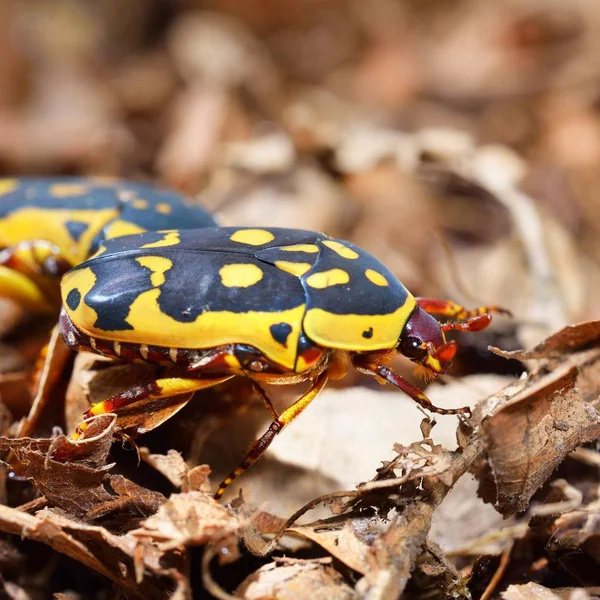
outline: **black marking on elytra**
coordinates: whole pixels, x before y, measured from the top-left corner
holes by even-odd
[[[143,248],[143,246],[164,239],[164,234],[149,232],[104,241],[105,251],[99,256],[83,263],[74,269],[90,268],[96,275],[96,282],[84,301],[100,315],[96,326],[106,330],[132,329],[125,321],[132,303],[141,293],[153,288],[150,281],[150,271],[140,266],[135,259],[158,254],[172,261],[173,265],[165,274],[165,281],[160,287],[159,306],[161,311],[178,322],[189,323],[205,312],[225,311],[239,313],[252,311],[277,312],[298,307],[306,302],[304,290],[298,278],[258,259],[255,255],[257,248],[231,241],[231,235],[241,229],[229,227],[178,231],[180,242],[176,245],[157,248]],[[241,264],[259,264],[263,273],[263,279],[252,287],[251,294],[248,289],[222,286],[217,274],[221,268],[232,263]],[[308,231],[268,228],[274,235],[273,245],[280,246],[313,242],[320,234]]]
[[[198,260],[198,254],[213,253],[223,253],[240,255],[250,257],[254,262],[262,253],[262,249],[278,246],[284,246],[297,244],[314,243],[318,239],[322,239],[323,235],[311,231],[280,228],[259,228],[271,232],[275,238],[265,246],[257,247],[231,241],[231,234],[242,230],[256,228],[224,227],[207,227],[200,230],[182,229],[179,233],[180,241],[177,245],[177,252],[193,254],[190,260]],[[140,234],[121,237],[109,240],[105,244],[106,254],[115,253],[130,253],[136,256],[155,253],[156,249],[144,249],[140,247],[147,243],[157,241],[156,233],[146,232]],[[161,251],[168,251],[170,247],[162,247]],[[165,237],[159,233],[159,239]]]
[[[373,327],[368,327],[370,328],[364,331],[363,330],[362,337],[366,339],[371,339],[373,336]]]
[[[178,322],[189,323],[205,312],[227,311],[237,313],[256,311],[273,313],[291,309],[306,303],[307,309],[319,308],[335,314],[382,315],[393,313],[406,302],[408,292],[393,274],[371,255],[347,242],[342,242],[360,255],[356,260],[347,260],[320,242],[329,238],[322,234],[309,231],[278,228],[266,228],[275,238],[260,249],[231,241],[231,235],[242,228],[210,228],[180,231],[178,245],[155,248],[142,248],[147,244],[163,239],[164,234],[149,232],[105,241],[106,251],[96,258],[87,261],[75,268],[91,268],[96,275],[96,283],[84,301],[100,315],[96,326],[106,330],[132,329],[125,321],[132,303],[140,294],[153,288],[150,279],[151,272],[137,264],[136,258],[158,254],[172,261],[173,265],[166,273],[157,301],[161,311]],[[313,243],[320,247],[320,253],[312,253],[311,258],[317,257],[312,269],[301,278],[276,268],[271,261],[285,252],[279,250],[271,257],[264,251],[282,246]],[[263,273],[262,280],[249,289],[222,286],[217,274],[221,268],[232,263],[241,264],[259,264]],[[304,284],[307,276],[334,268],[344,269],[351,276],[348,284],[318,290]],[[368,267],[379,272],[389,281],[389,286],[375,290],[363,274]],[[285,253],[287,259],[298,258],[297,253]]]
[[[65,226],[69,234],[74,241],[77,242],[79,241],[83,233],[88,229],[89,225],[84,222],[70,220],[65,222]]]
[[[290,324],[282,322],[282,323],[275,324],[270,326],[270,332],[273,338],[279,343],[285,347],[287,347],[287,340],[289,336],[292,331],[292,327]]]
[[[73,288],[68,294],[66,299],[66,303],[68,307],[72,310],[76,310],[79,305],[81,301],[81,293],[77,288]]]
[[[408,296],[408,291],[393,274],[377,259],[357,246],[342,240],[337,240],[358,254],[358,258],[348,260],[320,242],[328,238],[321,237],[318,244],[320,248],[319,258],[313,268],[301,277],[307,300],[307,310],[318,308],[334,314],[349,315],[386,315],[392,313],[405,304]],[[306,279],[314,274],[332,269],[340,269],[349,274],[349,283],[342,285],[337,285],[321,289],[312,288],[306,284]],[[372,269],[382,274],[390,284],[375,290],[373,285],[364,275],[365,269]]]
[[[217,225],[211,214],[199,206],[188,204],[180,194],[165,189],[143,184],[129,184],[122,187],[133,198],[141,198],[148,202],[148,209],[137,209],[132,202],[124,202],[121,210],[120,219],[127,221],[150,231],[157,231],[171,229],[191,229],[213,227]],[[156,204],[168,204],[171,210],[165,214],[156,210]]]
[[[95,275],[96,280],[93,286],[84,299],[85,304],[94,310],[98,316],[94,324],[95,329],[107,331],[115,331],[132,330],[133,328],[126,320],[129,314],[131,305],[143,292],[153,289],[151,279],[152,271],[141,265],[132,257],[119,257],[118,261],[106,261],[94,260],[85,262]]]
[[[263,276],[261,280],[252,286],[252,291],[244,288],[222,286],[221,279],[217,275],[222,268],[230,264],[257,264],[256,259],[250,255],[242,256],[219,252],[206,252],[199,261],[197,253],[178,252],[167,248],[161,248],[161,255],[172,260],[174,266],[165,273],[165,283],[161,286],[161,293],[158,300],[161,311],[180,322],[193,322],[201,314],[208,312],[225,311],[239,313],[254,311],[274,312],[294,308],[304,303],[304,295],[300,281],[292,276],[282,278],[279,269],[260,263]]]

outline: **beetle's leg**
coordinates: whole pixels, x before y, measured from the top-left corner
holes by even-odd
[[[220,485],[215,495],[215,499],[219,499],[230,484],[259,458],[269,446],[275,437],[283,428],[294,420],[310,403],[320,392],[323,388],[328,380],[328,376],[325,370],[315,381],[308,391],[273,421],[265,433],[253,443],[241,464],[228,475]]]
[[[83,415],[84,419],[103,414],[116,412],[144,400],[155,400],[188,394],[217,385],[231,379],[233,375],[211,378],[181,378],[175,377],[158,379],[144,385],[133,386],[121,393],[101,402],[95,404]],[[79,440],[88,423],[82,422],[71,436],[71,440]]]
[[[50,312],[54,309],[36,284],[32,280],[20,273],[7,267],[0,265],[0,297],[9,298],[22,307],[37,313]]]
[[[252,384],[254,389],[257,393],[261,399],[261,400],[269,412],[270,412],[274,419],[278,419],[280,415],[278,413],[274,407],[271,401],[264,390],[257,382],[252,380]]]
[[[353,365],[360,372],[371,375],[390,383],[405,393],[422,407],[430,412],[445,415],[465,414],[471,416],[471,411],[469,407],[463,407],[455,409],[449,409],[436,407],[423,392],[385,365],[379,365],[375,363],[372,356],[366,355],[354,355],[352,358]]]
[[[3,249],[0,253],[0,295],[13,299],[20,305],[37,312],[43,312],[54,311],[60,302],[58,288],[54,284],[72,265],[66,258],[62,256],[58,247],[42,240],[36,240],[21,243],[11,247]]]
[[[464,328],[458,327],[450,327],[447,329],[457,329],[463,331],[479,331],[488,326],[491,321],[490,313],[497,313],[511,315],[510,311],[498,306],[484,306],[469,310],[462,306],[451,301],[420,297],[416,299],[418,305],[426,312],[434,316],[445,317],[458,322],[454,325],[464,324],[469,326]]]

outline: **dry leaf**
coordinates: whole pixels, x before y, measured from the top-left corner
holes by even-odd
[[[112,466],[105,463],[110,448],[115,420],[114,415],[104,415],[93,420],[88,431],[89,437],[82,442],[71,442],[65,436],[49,439],[17,438],[19,439],[0,438],[0,449],[13,452],[13,470],[21,475],[31,479],[41,493],[54,505],[79,517],[83,517],[87,512],[111,499],[103,484],[108,471]]]
[[[148,448],[140,447],[139,453],[142,460],[152,466],[172,483],[174,487],[181,488],[185,479],[188,473],[188,468],[180,453],[174,450],[169,450],[166,455],[151,453]]]
[[[136,540],[128,535],[116,536],[101,527],[86,525],[45,508],[33,516],[5,506],[0,506],[0,531],[13,534],[49,545],[53,549],[81,562],[112,580],[128,592],[131,598],[149,600],[166,600],[169,594],[169,588],[174,587],[169,581],[169,571],[160,567],[157,553],[150,546],[144,556],[141,568],[142,577],[136,582],[133,558]]]
[[[600,435],[600,417],[593,406],[587,402],[590,392],[598,389],[598,377],[596,373],[600,356],[596,349],[566,354],[563,360],[552,362],[553,371],[540,370],[523,383],[521,392],[511,394],[511,400],[498,409],[492,408],[482,423],[489,463],[495,482],[496,507],[502,514],[509,515],[527,508],[530,498],[568,454],[578,446],[594,439]],[[555,334],[554,339],[581,339],[586,336],[578,333],[578,326],[567,328],[567,333]],[[490,491],[482,488],[483,497],[490,497]],[[582,324],[583,332],[589,331],[589,324]],[[485,403],[478,408],[485,413]]]
[[[568,326],[549,337],[529,351],[516,351],[506,352],[495,348],[491,348],[495,353],[506,358],[515,358],[521,360],[525,360],[539,358],[549,358],[563,355],[586,347],[600,340],[600,321],[590,321]]]
[[[369,519],[357,518],[350,520],[342,519],[336,528],[334,523],[322,523],[311,525],[292,527],[288,531],[311,540],[323,548],[333,556],[354,570],[364,575],[368,569],[366,558],[369,548],[365,541],[368,537],[369,527]],[[357,529],[361,532],[361,536],[357,536]]]
[[[529,583],[522,585],[510,585],[507,590],[501,593],[502,600],[594,600],[600,597],[600,588],[566,588],[550,589],[536,583]]]
[[[359,596],[352,589],[333,568],[315,562],[301,561],[286,561],[282,564],[278,563],[271,563],[262,567],[246,579],[238,588],[235,593],[235,597],[247,600],[271,600],[275,598],[279,600],[302,600],[309,598],[316,600],[358,600]]]
[[[235,515],[219,504],[208,493],[191,491],[186,493],[174,494],[161,507],[157,513],[144,521],[139,528],[132,533],[137,539],[152,541],[163,552],[186,546],[202,545],[212,541],[228,538],[239,530],[241,526],[241,522]]]

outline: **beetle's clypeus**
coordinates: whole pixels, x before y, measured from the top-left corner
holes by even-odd
[[[59,280],[64,272],[88,258],[105,239],[151,230],[196,228],[216,225],[211,215],[200,207],[188,203],[180,194],[148,184],[107,178],[59,177],[0,178],[0,296],[11,298],[28,310],[35,312],[56,312],[60,305]]]
[[[330,378],[341,378],[349,365],[383,383],[388,381],[430,411],[442,414],[469,414],[469,408],[439,409],[419,390],[388,367],[396,351],[412,360],[422,371],[434,376],[445,372],[456,352],[456,342],[444,340],[448,330],[477,331],[489,326],[492,311],[503,312],[497,307],[483,307],[470,311],[451,302],[414,297],[380,261],[353,244],[310,231],[270,228],[208,228],[200,230],[175,230],[128,236],[103,242],[96,255],[68,272],[62,280],[63,307],[59,324],[68,346],[128,361],[140,361],[177,367],[176,373],[130,389],[91,407],[86,416],[117,412],[134,403],[146,401],[151,411],[151,400],[190,393],[239,376],[249,377],[274,419],[265,434],[254,443],[241,465],[218,487],[219,498],[228,485],[263,453],[275,436],[315,398]],[[288,384],[310,381],[309,390],[279,415],[260,386],[264,383]],[[87,424],[83,421],[73,438],[82,436]],[[431,315],[448,319],[443,324]]]

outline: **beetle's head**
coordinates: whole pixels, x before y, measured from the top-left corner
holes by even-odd
[[[446,372],[456,354],[457,346],[455,341],[446,342],[443,331],[438,321],[418,305],[407,322],[400,336],[396,350],[411,360],[417,365],[417,374],[424,378],[433,378],[438,375]]]

